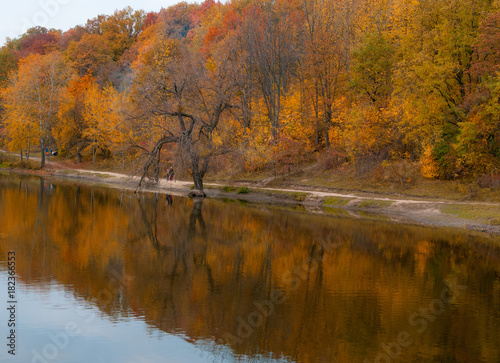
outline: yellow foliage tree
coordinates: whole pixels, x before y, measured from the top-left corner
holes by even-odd
[[[118,96],[116,91],[112,86],[108,86],[103,89],[93,82],[89,87],[85,97],[84,104],[83,118],[85,122],[85,127],[82,133],[83,138],[87,141],[83,152],[91,156],[93,165],[95,165],[97,155],[108,156],[111,154],[112,144],[118,146],[123,139],[119,130],[122,120],[119,110],[117,107],[118,101]]]
[[[81,153],[85,143],[83,136],[83,131],[85,127],[85,121],[83,117],[83,113],[85,108],[84,100],[87,92],[91,86],[95,81],[89,73],[83,77],[75,79],[71,82],[66,92],[62,94],[60,106],[58,113],[58,117],[52,131],[54,137],[62,154],[72,155],[76,154],[79,163],[81,161]]]
[[[21,61],[17,72],[12,74],[4,94],[4,105],[7,110],[7,132],[11,138],[11,146],[17,146],[29,143],[38,137],[42,155],[41,167],[45,167],[45,155],[44,151],[46,142],[51,136],[51,128],[56,118],[61,92],[72,75],[59,53],[52,53],[45,55],[32,54]]]
[[[23,149],[27,151],[28,158],[32,146],[38,142],[39,134],[39,130],[38,125],[25,115],[22,108],[18,107],[18,104],[14,101],[16,96],[14,93],[12,88],[8,88],[2,91],[2,98],[8,102],[6,102],[3,116],[3,120],[8,141],[7,145],[10,151],[20,151],[22,156]]]
[[[423,154],[420,160],[421,173],[424,177],[432,179],[438,178],[439,174],[439,168],[436,162],[432,152],[433,150],[432,146],[429,145],[424,148]]]

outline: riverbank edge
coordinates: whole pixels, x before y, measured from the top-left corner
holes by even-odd
[[[448,227],[476,232],[489,235],[495,237],[500,235],[500,225],[493,225],[478,219],[466,219],[446,212],[445,209],[460,207],[464,208],[471,207],[488,210],[492,208],[500,210],[500,204],[494,203],[427,200],[417,199],[399,199],[395,196],[389,195],[385,196],[365,194],[361,195],[350,193],[340,193],[307,189],[295,189],[263,188],[247,182],[230,185],[214,183],[205,183],[205,192],[208,198],[239,202],[246,204],[277,206],[288,208],[308,213],[331,215],[363,219],[380,220],[398,223],[436,227]],[[79,169],[63,169],[50,172],[13,169],[8,170],[2,169],[10,173],[39,176],[49,180],[53,179],[72,182],[77,181],[82,183],[136,191],[186,196],[191,192],[193,183],[185,181],[168,181],[162,178],[157,185],[144,187],[137,191],[139,178],[123,174]]]

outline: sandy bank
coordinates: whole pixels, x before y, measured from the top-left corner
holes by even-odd
[[[253,204],[265,204],[300,207],[301,210],[311,213],[340,214],[355,218],[378,218],[403,223],[415,224],[431,226],[443,226],[471,230],[500,236],[500,226],[497,218],[500,214],[500,205],[496,203],[466,202],[410,199],[393,196],[372,195],[368,193],[342,193],[320,190],[310,190],[299,188],[288,189],[272,188],[262,188],[248,183],[229,186],[215,183],[205,183],[205,191],[208,198],[241,200]],[[43,177],[69,180],[114,187],[136,191],[139,178],[117,173],[85,170],[81,169],[57,170]],[[187,196],[191,190],[193,183],[186,181],[168,181],[162,178],[157,185],[140,189],[144,192],[151,192],[183,196]],[[460,211],[464,209],[470,211],[477,211],[476,215],[469,213],[469,218],[462,217]]]

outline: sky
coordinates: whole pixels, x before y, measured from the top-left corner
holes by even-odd
[[[182,0],[12,0],[14,1],[3,1],[0,16],[0,44],[4,45],[6,37],[14,38],[19,36],[25,32],[28,28],[35,26],[42,26],[48,28],[60,29],[64,31],[75,26],[84,24],[87,20],[95,17],[100,14],[110,15],[117,9],[122,9],[127,6],[131,6],[135,10],[142,9],[146,11],[159,11],[162,7],[166,8]]]

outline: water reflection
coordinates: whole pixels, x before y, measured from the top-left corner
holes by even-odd
[[[166,352],[159,349],[163,342],[151,343],[157,333],[165,339],[180,339],[188,345],[178,344],[175,356],[178,361],[197,361],[191,355],[193,345],[201,352],[198,361],[272,360],[306,362],[424,361],[495,362],[500,360],[498,349],[500,316],[500,250],[496,240],[451,231],[304,214],[265,208],[250,208],[208,200],[204,201],[150,194],[136,196],[128,192],[47,182],[42,180],[0,176],[0,254],[2,261],[9,249],[17,249],[18,269],[26,294],[34,294],[32,304],[58,287],[57,304],[79,306],[94,312],[101,319],[88,325],[95,330],[110,324],[118,329],[103,329],[102,340],[120,341],[128,347],[134,338],[158,348],[158,357]],[[441,307],[436,303],[449,282],[463,285],[467,288]],[[36,318],[41,313],[30,317],[25,330],[49,333],[57,329]],[[106,349],[106,362],[121,361],[112,345]],[[407,332],[412,343],[396,348],[401,332]],[[57,309],[52,305],[41,309],[59,317]],[[73,349],[90,344],[83,335]],[[88,362],[94,360],[90,349],[83,355]],[[63,314],[62,324],[72,317]]]

